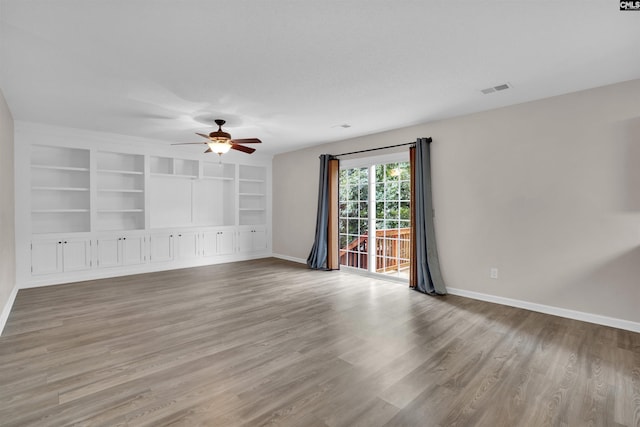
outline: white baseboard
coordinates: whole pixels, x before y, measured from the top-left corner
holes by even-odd
[[[306,260],[301,258],[293,257],[286,255],[279,254],[273,253],[272,255],[273,257],[298,263],[306,264]]]
[[[640,333],[640,323],[622,319],[568,309],[503,297],[455,288],[447,288],[448,293],[473,299],[495,303],[503,305],[526,309],[533,311],[562,317],[631,331]],[[391,277],[386,277],[376,274],[364,273],[358,270],[342,266],[343,271],[354,274],[362,274],[377,278],[382,280],[393,281]],[[306,264],[306,260],[294,257],[273,253],[273,257],[300,263]],[[396,280],[406,283],[406,279]]]
[[[7,301],[4,306],[0,315],[0,336],[1,336],[7,321],[17,295],[18,290],[18,286],[16,285],[11,292]]]
[[[31,277],[28,282],[19,284],[19,289],[25,289],[103,279],[132,275],[158,272],[172,270],[205,266],[271,257],[271,253],[265,251],[257,252],[219,256],[212,258],[199,258],[190,260],[159,262],[152,262],[148,261],[142,264],[120,267],[99,268],[95,267],[85,270],[69,273],[51,274]]]
[[[508,298],[459,289],[453,288],[447,288],[447,292],[451,294],[494,303],[520,308],[527,309],[533,311],[586,322],[627,330],[640,333],[640,323],[606,316],[546,305]]]

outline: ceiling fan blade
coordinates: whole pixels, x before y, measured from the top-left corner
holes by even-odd
[[[231,143],[235,144],[236,143],[246,144],[253,143],[261,143],[261,140],[257,138],[247,138],[245,139],[233,139],[232,138]]]
[[[207,144],[207,142],[194,142],[190,143],[173,143],[170,145],[186,145],[199,144],[197,145]]]
[[[210,139],[208,135],[200,133],[195,132],[197,133],[196,134],[205,138]]]
[[[210,148],[209,148],[203,153],[209,153],[214,151]]]
[[[250,154],[256,151],[254,148],[252,148],[237,144],[232,144],[231,147],[231,149],[233,149],[244,152]]]

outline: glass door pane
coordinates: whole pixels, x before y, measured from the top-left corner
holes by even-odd
[[[401,277],[408,278],[409,268],[410,242],[410,175],[408,162],[400,162],[375,165],[376,205],[375,215],[376,235],[375,247],[376,253],[376,263],[375,272]]]
[[[340,264],[347,266],[368,270],[368,228],[369,206],[369,177],[368,168],[354,168],[352,169],[341,169],[339,177],[339,230]]]

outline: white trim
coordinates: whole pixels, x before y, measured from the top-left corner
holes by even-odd
[[[503,305],[526,309],[533,311],[557,316],[626,330],[640,333],[640,323],[596,314],[589,313],[568,309],[530,302],[470,291],[453,288],[447,288],[448,293],[473,299],[496,303]]]
[[[343,160],[340,160],[340,169],[346,169],[368,167],[380,164],[385,164],[399,162],[409,162],[409,152],[408,148],[404,151],[400,152],[393,152],[381,155],[356,157]]]
[[[450,294],[499,304],[557,316],[630,331],[640,333],[640,323],[601,315],[524,301],[455,288],[448,287],[446,291]],[[355,268],[351,268],[346,266],[341,266],[339,270],[347,273],[360,275],[377,279],[407,284],[407,280],[405,279],[373,273]],[[306,264],[306,260],[299,258],[274,253],[273,257],[300,263]]]
[[[18,291],[18,287],[16,284],[13,289],[9,295],[9,297],[0,315],[0,336],[1,336],[9,316],[15,300]]]
[[[286,260],[298,263],[305,264],[306,266],[306,260],[299,258],[286,255],[278,254],[274,253],[271,255],[275,258]]]

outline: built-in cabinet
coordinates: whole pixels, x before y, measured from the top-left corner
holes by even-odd
[[[254,252],[264,250],[266,250],[268,242],[267,241],[267,232],[265,227],[243,227],[238,231],[239,239],[238,250],[241,252]]]
[[[34,240],[31,245],[31,271],[33,275],[38,275],[78,271],[83,270],[91,269],[91,239],[87,238],[60,238],[58,239],[52,239]]]
[[[236,251],[235,240],[236,240],[235,235],[236,233],[232,230],[216,230],[212,231],[206,231],[202,233],[202,250],[203,256],[227,255],[232,254]]]
[[[145,249],[146,240],[145,236],[121,234],[120,233],[96,238],[96,260],[97,267],[101,268],[122,266],[143,264],[146,260],[146,247]]]
[[[121,152],[106,145],[84,148],[35,144],[30,146],[28,159],[30,187],[28,216],[31,239],[31,276],[42,282],[48,274],[58,278],[53,282],[63,282],[64,277],[76,280],[81,277],[101,276],[102,272],[111,274],[135,272],[207,264],[269,254],[270,243],[267,227],[270,218],[268,201],[270,172],[267,165],[253,164],[223,163],[217,158],[194,159],[141,153]],[[83,271],[83,275],[69,274]]]

